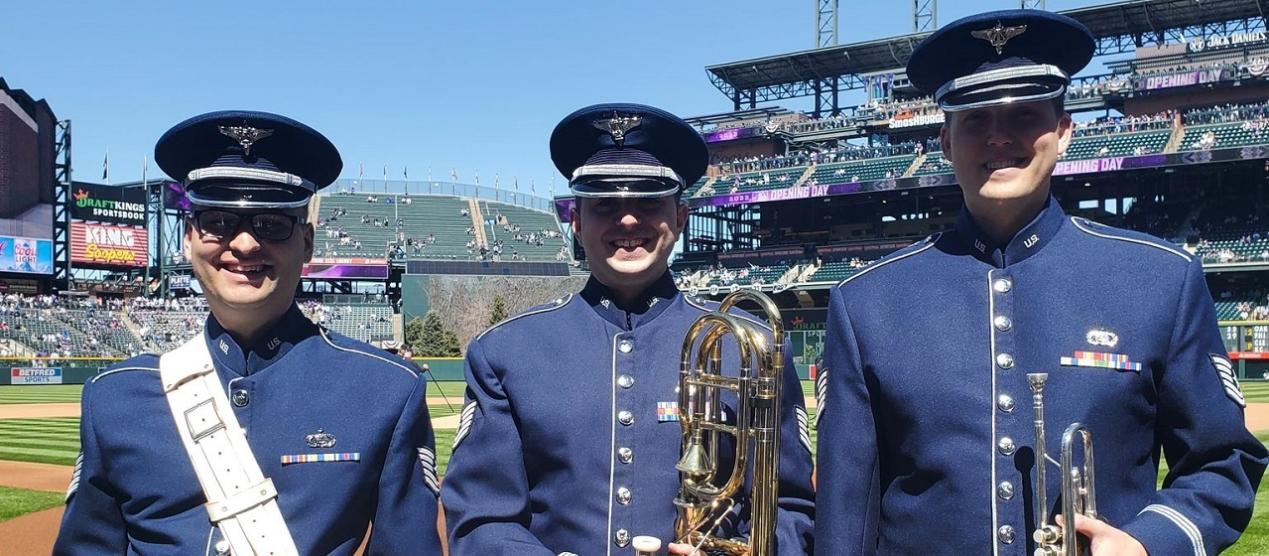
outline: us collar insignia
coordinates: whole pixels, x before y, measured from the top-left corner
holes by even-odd
[[[1107,330],[1099,329],[1091,329],[1086,334],[1086,340],[1090,345],[1101,346],[1111,348],[1116,347],[1119,341],[1119,336],[1115,333]]]
[[[607,119],[597,120],[591,123],[594,127],[609,134],[619,148],[624,146],[625,137],[627,133],[641,125],[641,117],[636,115],[624,116],[614,112],[613,116]]]
[[[336,443],[336,437],[320,428],[319,428],[317,432],[305,436],[306,445],[311,448],[332,448]]]
[[[600,303],[605,309],[610,308],[611,304],[611,302],[608,298],[604,297],[606,298],[601,298]]]
[[[250,151],[254,143],[273,134],[275,130],[255,128],[248,126],[219,126],[219,132],[224,135],[238,142],[243,149],[245,155],[250,155]]]
[[[971,36],[975,38],[987,41],[994,47],[998,55],[1002,55],[1004,46],[1013,38],[1022,34],[1026,31],[1028,26],[1024,25],[1009,27],[1004,27],[999,20],[993,28],[975,31],[971,31]]]

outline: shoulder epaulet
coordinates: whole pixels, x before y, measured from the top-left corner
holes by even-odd
[[[1088,235],[1104,239],[1119,241],[1150,247],[1178,256],[1187,262],[1192,262],[1193,256],[1177,248],[1170,246],[1165,242],[1154,237],[1097,223],[1082,217],[1072,216],[1070,218],[1076,229]]]
[[[932,247],[938,240],[941,236],[941,233],[936,233],[928,236],[867,266],[858,272],[846,278],[836,285],[840,287],[857,278],[884,266],[903,260],[921,253]]]
[[[159,367],[139,366],[125,366],[106,370],[90,378],[90,383],[95,383],[105,377],[129,371],[144,371],[159,372]]]
[[[345,352],[359,355],[380,361],[389,364],[409,374],[413,378],[418,378],[418,371],[409,366],[385,356],[373,352],[362,348],[359,346],[352,347],[338,345],[330,336],[325,327],[319,327],[319,331],[322,338],[329,346],[337,350]]]
[[[554,311],[567,305],[575,295],[571,293],[567,295],[556,299],[552,302],[530,308],[521,313],[505,319],[491,326],[476,336],[475,340],[479,340],[492,331],[504,325],[516,320],[530,316]]]

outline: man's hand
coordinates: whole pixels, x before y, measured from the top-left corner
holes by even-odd
[[[1076,532],[1088,538],[1090,542],[1091,553],[1095,556],[1148,556],[1146,549],[1136,538],[1102,521],[1076,514],[1074,522]],[[1055,518],[1059,526],[1064,526],[1063,517],[1059,515]]]
[[[684,543],[672,543],[674,542],[668,544],[668,550],[669,554],[690,555],[700,554],[700,551],[695,551],[693,545]]]

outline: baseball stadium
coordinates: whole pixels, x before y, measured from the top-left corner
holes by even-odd
[[[707,173],[683,192],[690,214],[671,267],[675,284],[685,294],[715,300],[745,289],[765,293],[777,304],[813,424],[831,289],[876,262],[924,238],[953,228],[963,199],[939,141],[945,113],[907,79],[904,68],[915,46],[938,26],[934,0],[912,2],[913,33],[838,43],[838,0],[815,0],[817,48],[707,66],[705,76],[720,94],[717,112],[686,118],[709,146]],[[1096,38],[1096,63],[1072,79],[1064,102],[1075,121],[1074,140],[1054,171],[1052,195],[1069,215],[1166,239],[1201,261],[1235,380],[1225,386],[1244,398],[1247,429],[1269,444],[1269,37],[1263,0],[1126,0],[1062,12],[1086,26]],[[56,113],[57,91],[27,90],[0,77],[0,357],[11,370],[0,377],[0,554],[39,554],[51,551],[79,452],[81,386],[113,364],[143,353],[165,353],[201,333],[209,310],[182,243],[190,204],[181,182],[163,174],[120,185],[86,181],[72,172],[73,114]],[[435,436],[437,467],[443,478],[465,404],[464,359],[467,344],[488,328],[533,307],[581,290],[589,275],[587,260],[570,226],[576,199],[517,185],[513,188],[459,182],[455,173],[450,181],[341,178],[315,196],[308,207],[315,230],[314,255],[304,267],[296,301],[307,318],[327,329],[412,359],[428,378],[427,403]],[[1252,523],[1228,554],[1269,554],[1269,488],[1261,486]],[[1021,1],[1020,7],[1044,9],[1043,1]]]

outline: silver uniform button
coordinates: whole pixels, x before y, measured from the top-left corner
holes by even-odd
[[[993,318],[993,323],[996,329],[1000,331],[1007,331],[1011,329],[1012,325],[1011,319],[1004,315],[1000,315]]]
[[[629,533],[626,529],[618,529],[615,534],[615,539],[614,537],[615,544],[619,547],[624,547],[630,542],[630,538]]]
[[[1002,437],[998,442],[998,450],[1002,455],[1009,456],[1015,452],[1016,446],[1013,440],[1008,437]]]
[[[1003,369],[1011,369],[1014,365],[1014,360],[1013,356],[1007,353],[1001,353],[996,356],[996,362],[999,367]]]
[[[623,425],[628,426],[632,424],[634,420],[634,416],[630,411],[626,410],[620,410],[617,417],[619,422]]]
[[[998,398],[997,403],[999,410],[1005,413],[1012,413],[1015,407],[1015,402],[1013,398],[1006,394],[1001,394]]]
[[[632,387],[634,383],[633,377],[629,375],[623,374],[618,377],[618,385],[623,388],[628,389]]]
[[[1015,532],[1013,527],[1009,525],[1003,525],[998,530],[998,538],[1001,543],[1006,544],[1011,544],[1015,539]]]
[[[1015,490],[1013,484],[1008,481],[1002,481],[997,488],[997,495],[1003,500],[1010,500],[1013,498]]]
[[[631,492],[628,488],[624,487],[619,487],[616,492],[616,499],[619,504],[624,505],[628,505],[631,500]]]
[[[622,353],[630,353],[633,348],[633,342],[627,339],[622,339],[624,340],[619,341],[618,348]]]
[[[223,539],[216,542],[214,546],[214,549],[216,556],[229,556],[231,548],[229,542]]]
[[[633,457],[633,453],[631,449],[627,447],[622,447],[618,449],[618,456],[620,461],[624,464],[631,464]]]
[[[993,289],[998,293],[1008,293],[1012,287],[1012,283],[1010,279],[1005,278],[1001,278],[994,281],[993,285]]]
[[[232,394],[232,401],[235,406],[240,407],[248,406],[250,399],[248,392],[242,389],[237,389]]]

